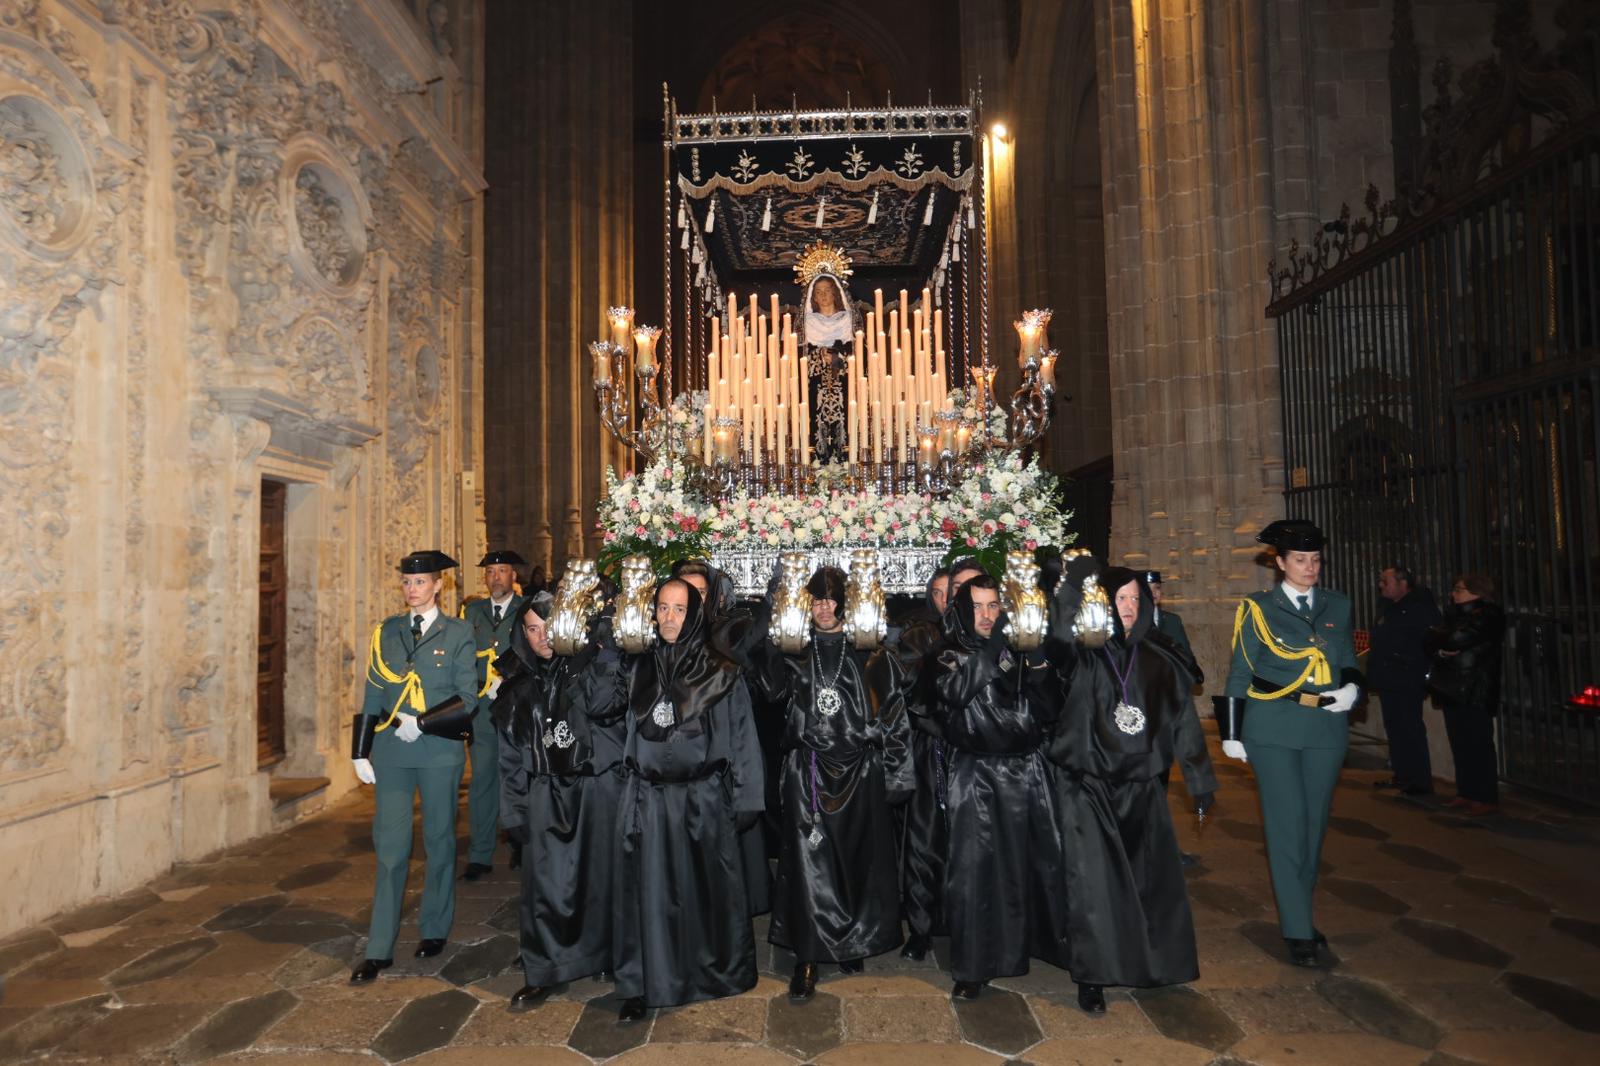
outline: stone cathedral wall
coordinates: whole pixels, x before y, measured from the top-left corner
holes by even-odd
[[[0,935],[92,897],[114,893],[273,827],[269,776],[329,777],[328,796],[351,788],[347,741],[370,624],[396,602],[392,560],[413,547],[439,547],[466,558],[481,548],[481,265],[481,128],[476,5],[371,0],[0,0],[0,493],[0,553],[8,592],[0,609],[0,863],[6,869]],[[286,760],[258,770],[256,716],[260,487],[263,477],[287,482]]]

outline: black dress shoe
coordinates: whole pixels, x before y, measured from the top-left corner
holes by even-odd
[[[813,963],[797,962],[789,986],[789,999],[796,1001],[805,1001],[810,999],[814,994],[817,975],[817,966]]]
[[[619,1013],[619,1022],[632,1022],[644,1019],[646,1014],[646,1006],[643,997],[632,997],[622,1003]]]
[[[1092,1015],[1104,1015],[1107,1009],[1103,986],[1095,984],[1079,983],[1077,987],[1077,1001],[1080,1008],[1084,1013]]]
[[[953,984],[952,998],[967,1001],[975,1000],[979,997],[983,986],[983,982],[957,981]]]
[[[1313,942],[1320,947],[1328,945],[1327,937],[1319,931],[1314,929],[1313,932]]]
[[[847,974],[861,974],[864,970],[864,959],[854,959],[839,962],[839,968],[842,973]]]
[[[1286,938],[1289,947],[1291,963],[1298,966],[1307,967],[1314,967],[1318,965],[1319,958],[1318,949],[1318,942],[1314,939],[1304,939]]]
[[[548,986],[526,985],[510,998],[508,1008],[511,1012],[520,1013],[533,1009],[547,997],[551,990]]]
[[[446,938],[431,938],[421,940],[413,956],[417,958],[429,958],[439,955],[447,944]]]
[[[369,959],[362,961],[352,972],[349,983],[355,985],[370,983],[375,980],[379,972],[392,966],[393,958],[379,959]]]
[[[925,934],[912,934],[908,939],[901,952],[902,958],[914,961],[921,961],[925,959],[931,947],[931,938]]]
[[[512,871],[520,870],[522,866],[522,849],[520,845],[515,843],[508,844],[509,858],[508,866]]]
[[[492,871],[492,866],[488,864],[468,862],[462,877],[464,881],[475,882],[484,875]]]

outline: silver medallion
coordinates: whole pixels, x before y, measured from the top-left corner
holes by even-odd
[[[816,699],[817,710],[823,717],[831,717],[837,714],[842,708],[842,699],[837,689],[832,687],[824,687],[818,691]]]
[[[575,737],[566,721],[561,721],[556,726],[552,739],[555,746],[560,749],[564,750],[572,746],[575,742]]]
[[[807,838],[808,844],[813,848],[819,847],[823,840],[823,834],[819,826],[814,826]]]
[[[668,728],[674,725],[676,720],[673,704],[668,700],[664,698],[656,703],[651,712],[651,720],[659,727]]]
[[[542,744],[547,749],[554,745],[555,741],[554,735],[550,730],[546,730],[542,735]]]
[[[1138,734],[1144,730],[1146,719],[1142,710],[1124,702],[1119,702],[1114,711],[1114,720],[1118,729],[1126,734]]]

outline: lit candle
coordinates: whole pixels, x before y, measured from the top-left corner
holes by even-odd
[[[966,453],[970,447],[971,433],[970,427],[963,425],[957,428],[955,433],[956,449],[956,454],[961,455]]]
[[[775,459],[780,465],[787,464],[788,422],[788,410],[785,404],[780,402],[776,409],[776,417],[777,445],[775,453]]]
[[[1042,383],[1047,387],[1054,389],[1056,385],[1055,374],[1055,369],[1058,357],[1058,352],[1052,349],[1045,352],[1040,359],[1040,374]]]
[[[759,465],[762,459],[764,427],[762,405],[758,402],[752,406],[752,412],[753,444],[751,450],[753,462]]]
[[[633,330],[633,309],[625,306],[609,307],[608,314],[611,331],[611,342],[625,353],[628,349]]]
[[[708,404],[703,413],[704,424],[703,429],[704,434],[703,449],[703,461],[706,466],[711,466],[713,459],[713,408]]]
[[[852,379],[851,397],[848,401],[847,411],[848,415],[848,461],[853,465],[858,462],[858,415],[857,402],[854,396],[854,384]]]
[[[878,328],[881,329],[884,320],[883,315],[883,294],[881,289],[874,289],[874,304],[876,316],[876,323],[878,323]]]
[[[718,418],[715,433],[715,454],[717,459],[723,461],[731,463],[736,460],[737,455],[734,431],[738,424],[737,419],[725,418]]]
[[[662,331],[659,327],[641,326],[634,330],[633,337],[636,347],[636,366],[639,371],[654,370],[656,365],[655,348]]]
[[[936,431],[930,426],[918,426],[918,461],[921,468],[927,470],[931,470],[935,464],[936,452]]]
[[[610,342],[598,341],[590,344],[589,348],[592,356],[594,381],[596,385],[607,386],[611,383],[611,347]]]

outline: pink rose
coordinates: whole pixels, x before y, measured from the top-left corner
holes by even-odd
[[[1030,550],[1035,550],[1038,546],[1037,541],[1032,539],[1027,539],[1025,542],[1025,547]]]

